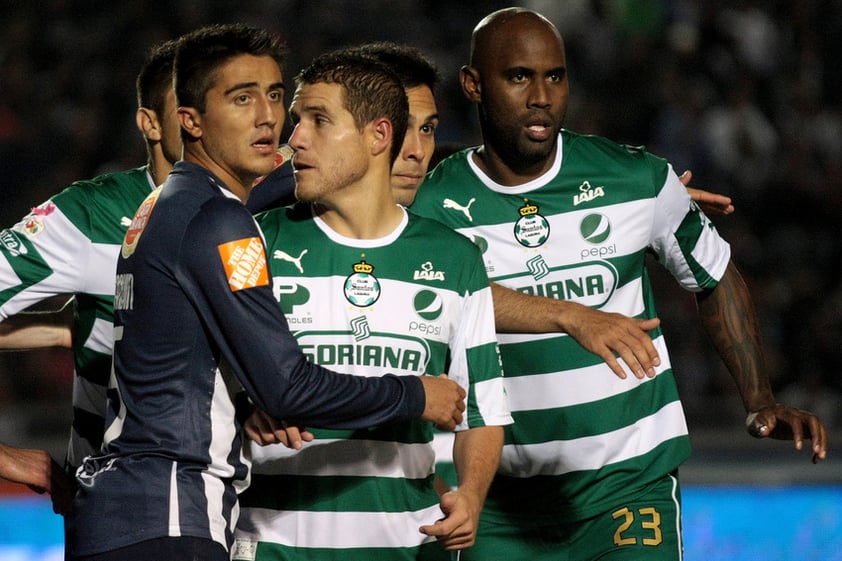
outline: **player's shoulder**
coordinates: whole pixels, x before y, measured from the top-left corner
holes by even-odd
[[[596,134],[585,134],[563,129],[561,135],[565,154],[587,152],[593,157],[603,156],[611,160],[616,160],[628,162],[638,161],[642,163],[646,162],[655,163],[659,165],[665,164],[666,160],[650,152],[645,145],[634,145],[615,141]]]
[[[468,160],[470,153],[476,149],[476,147],[471,147],[457,151],[440,161],[427,175],[422,187],[418,192],[422,192],[429,187],[433,187],[446,182],[454,178],[462,178],[471,172]]]
[[[473,253],[479,250],[476,245],[467,238],[449,227],[434,219],[416,214],[410,209],[408,210],[409,224],[409,228],[424,239],[424,243],[432,248],[439,247],[444,251],[452,254],[461,252],[466,254]]]
[[[53,200],[62,200],[81,197],[111,198],[124,196],[126,192],[143,192],[145,197],[151,190],[146,166],[136,168],[103,174],[90,179],[76,181],[55,196]]]
[[[110,209],[123,214],[134,210],[152,190],[145,165],[139,168],[104,174],[91,179],[76,181],[62,191],[52,197],[50,201],[64,211],[74,214],[79,213],[94,215],[103,209]]]
[[[311,221],[313,217],[310,204],[298,202],[287,206],[274,208],[259,212],[255,215],[255,219],[261,226],[261,228],[270,228],[283,227],[284,224],[293,224]]]

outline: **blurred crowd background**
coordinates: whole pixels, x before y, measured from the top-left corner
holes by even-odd
[[[831,426],[842,426],[842,378],[836,370],[842,362],[842,220],[842,63],[842,2],[834,0],[524,0],[518,4],[538,10],[555,23],[566,41],[571,98],[565,127],[641,146],[670,160],[678,172],[693,170],[692,185],[732,196],[737,213],[712,219],[726,238],[754,296],[767,351],[767,368],[780,400],[815,411]],[[462,98],[457,79],[459,67],[467,61],[471,29],[486,13],[512,4],[498,1],[403,0],[188,0],[158,1],[40,0],[33,2],[0,0],[0,227],[11,226],[36,205],[76,180],[144,164],[145,149],[135,125],[134,79],[148,47],[208,23],[240,21],[270,28],[285,38],[291,50],[285,78],[291,91],[293,75],[324,49],[373,40],[393,40],[418,46],[438,65],[442,79],[437,98],[443,121],[436,136],[441,147],[479,143],[474,108]],[[654,265],[651,273],[661,293],[658,306],[692,430],[727,428],[739,435],[744,414],[730,379],[697,324],[693,296],[681,291]],[[0,440],[20,444],[53,443],[61,457],[67,428],[72,372],[68,352],[0,353]]]

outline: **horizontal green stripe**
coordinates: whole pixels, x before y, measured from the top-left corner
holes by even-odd
[[[579,471],[556,476],[539,476],[528,478],[516,478],[499,475],[495,478],[484,507],[484,515],[494,520],[524,518],[531,520],[544,517],[557,521],[567,522],[584,519],[606,511],[635,497],[647,486],[677,469],[690,456],[690,442],[688,436],[682,436],[664,442],[648,453],[596,470]]]
[[[504,375],[509,378],[537,374],[556,372],[561,367],[567,370],[589,367],[603,362],[601,358],[587,351],[576,342],[572,337],[564,336],[532,341],[500,345],[500,351],[503,363]]]
[[[433,427],[429,422],[418,419],[374,428],[351,430],[309,429],[317,439],[333,439],[366,440],[396,442],[408,444],[418,444],[432,442],[433,434]]]
[[[376,477],[281,475],[269,475],[253,474],[252,484],[240,497],[240,504],[244,507],[263,508],[290,511],[337,512],[351,511],[368,512],[398,512],[422,510],[438,503],[438,497],[434,489],[434,476],[418,479]]]
[[[515,424],[505,427],[505,443],[532,444],[560,440],[569,440],[606,433],[632,425],[640,419],[657,411],[666,405],[678,400],[678,393],[670,370],[660,374],[655,378],[625,393],[588,403],[560,408],[512,412]]]
[[[256,561],[450,561],[450,554],[436,542],[431,542],[417,547],[407,548],[366,548],[350,549],[293,547],[261,542],[258,546]],[[326,531],[342,531],[339,529],[329,529]]]
[[[496,340],[492,342],[467,349],[467,361],[472,383],[477,383],[497,378],[501,375],[502,370]]]

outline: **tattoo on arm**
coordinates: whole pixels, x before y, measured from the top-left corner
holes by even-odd
[[[744,405],[747,411],[754,411],[765,406],[774,405],[774,400],[763,360],[763,354],[757,318],[748,290],[739,272],[733,264],[729,263],[728,268],[717,286],[712,290],[701,293],[697,296],[698,308],[702,325],[735,381]]]

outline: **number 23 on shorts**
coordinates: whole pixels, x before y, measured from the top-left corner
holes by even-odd
[[[653,507],[640,508],[635,513],[626,506],[612,513],[612,518],[618,521],[618,525],[614,534],[614,544],[618,546],[638,545],[638,538],[630,534],[629,530],[634,531],[633,526],[638,523],[641,533],[641,543],[646,546],[657,546],[662,543],[661,520],[661,514]]]

